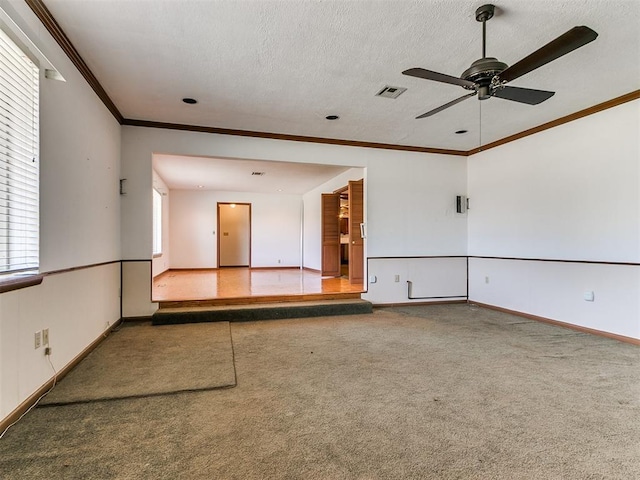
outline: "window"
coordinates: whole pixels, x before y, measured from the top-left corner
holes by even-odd
[[[162,252],[162,197],[159,191],[153,188],[153,255],[160,255]]]
[[[37,270],[39,266],[39,83],[39,70],[37,65],[0,29],[0,273],[9,273],[33,270]]]

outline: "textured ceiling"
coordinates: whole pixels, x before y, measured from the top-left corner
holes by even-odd
[[[640,1],[583,0],[557,1],[508,0],[496,3],[496,15],[487,23],[487,53],[510,65],[577,25],[587,25],[599,33],[597,40],[516,80],[509,85],[557,91],[555,96],[537,107],[494,98],[480,102],[475,97],[427,119],[415,120],[415,116],[458,97],[467,92],[460,87],[408,77],[400,73],[407,68],[421,67],[456,76],[481,56],[482,25],[475,20],[475,9],[483,3],[458,0],[420,1],[396,0],[329,1],[313,0],[278,1],[184,0],[43,0],[125,118],[265,132],[437,148],[468,150],[639,89],[640,83]],[[396,100],[373,96],[386,84],[409,89]],[[192,107],[180,102],[183,97],[194,97],[200,102]],[[341,116],[333,122],[324,119],[329,113]],[[453,134],[462,128],[469,131],[464,135]]]

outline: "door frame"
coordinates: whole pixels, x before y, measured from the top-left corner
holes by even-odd
[[[249,252],[249,263],[248,268],[251,268],[252,262],[252,204],[245,202],[217,202],[216,223],[216,231],[218,232],[216,244],[217,248],[216,257],[216,264],[217,268],[235,268],[233,267],[220,267],[220,240],[222,235],[220,228],[220,205],[245,205],[249,207],[249,246],[248,244]]]

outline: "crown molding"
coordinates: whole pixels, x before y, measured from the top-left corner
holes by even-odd
[[[156,128],[196,132],[262,138],[301,142],[327,144],[403,151],[438,154],[461,156],[467,156],[467,152],[462,150],[455,150],[425,147],[410,146],[370,142],[317,137],[265,132],[241,130],[202,126],[168,123],[143,120],[124,119],[122,125],[141,127]]]
[[[530,135],[544,131],[584,117],[609,109],[634,100],[640,99],[640,90],[636,90],[629,93],[601,103],[574,113],[543,124],[524,131],[487,144],[465,152],[469,156],[515,141]]]
[[[42,0],[24,0],[45,27],[88,83],[117,121],[121,124],[124,118],[97,79],[82,58],[65,33],[45,5]]]

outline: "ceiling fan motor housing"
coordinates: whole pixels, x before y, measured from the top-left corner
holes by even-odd
[[[486,57],[474,61],[470,67],[462,73],[461,78],[475,83],[475,87],[463,87],[470,90],[474,89],[478,91],[478,99],[483,100],[491,97],[491,84],[494,77],[506,69],[509,66],[493,57]]]

